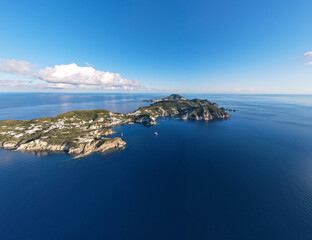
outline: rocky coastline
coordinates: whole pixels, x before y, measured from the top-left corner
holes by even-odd
[[[108,138],[114,133],[111,128],[115,126],[126,124],[130,125],[136,123],[148,126],[155,125],[158,117],[173,117],[179,119],[189,120],[208,121],[215,119],[224,119],[230,116],[223,108],[218,108],[218,104],[205,100],[196,99],[190,100],[176,94],[174,94],[166,98],[157,99],[149,106],[141,107],[134,112],[126,114],[116,113],[106,110],[73,111],[61,114],[55,117],[47,118],[41,118],[23,121],[19,120],[8,120],[0,121],[0,148],[21,151],[37,151],[64,152],[69,154],[74,158],[78,158],[87,156],[93,153],[99,153],[104,152],[110,149],[123,149],[127,143],[118,137]]]

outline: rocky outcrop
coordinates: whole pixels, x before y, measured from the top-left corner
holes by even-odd
[[[143,124],[149,126],[151,126],[156,124],[156,117],[149,115],[140,115],[134,119],[134,122]]]
[[[99,140],[95,140],[90,143],[80,146],[77,148],[69,148],[69,154],[73,154],[75,157],[73,158],[77,158],[84,157],[91,154],[92,153],[102,153],[108,150],[113,149],[122,149],[125,147],[126,143],[120,138],[117,137],[112,139]]]
[[[53,144],[47,144],[49,143],[41,139],[38,139],[25,143],[19,145],[18,143],[16,146],[16,150],[23,151],[68,151],[69,147],[69,143]]]
[[[16,149],[17,142],[11,141],[4,141],[2,142],[1,143],[1,147],[7,149]]]

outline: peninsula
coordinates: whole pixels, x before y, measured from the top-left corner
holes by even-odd
[[[148,126],[156,124],[156,119],[160,117],[170,117],[187,120],[196,120],[209,121],[215,119],[224,119],[230,116],[223,108],[218,108],[218,105],[207,100],[203,100],[197,99],[189,100],[177,94],[174,94],[166,98],[162,98],[155,100],[147,100],[154,103],[149,106],[141,107],[134,112],[126,114],[116,113],[106,110],[71,111],[54,117],[46,117],[29,120],[8,120],[0,121],[0,148],[21,151],[39,151],[64,152],[69,154],[75,158],[83,157],[96,152],[104,152],[110,149],[121,149],[125,147],[126,143],[120,137],[107,137],[114,133],[112,128],[118,125],[139,123]]]

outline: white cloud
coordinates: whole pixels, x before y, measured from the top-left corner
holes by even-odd
[[[1,72],[12,73],[16,73],[24,75],[29,74],[30,74],[30,63],[26,61],[21,61],[13,59],[0,59],[0,70]]]
[[[35,76],[47,82],[54,83],[62,83],[75,85],[79,86],[80,85],[96,85],[100,86],[121,88],[134,87],[139,87],[139,81],[131,81],[127,79],[121,77],[120,73],[113,73],[96,70],[92,67],[81,67],[74,63],[66,65],[56,65],[53,67],[47,67],[44,69],[42,69],[35,73]]]
[[[5,82],[1,82],[2,85],[7,84],[7,86],[18,85],[25,87],[27,85],[43,88],[66,89],[75,89],[73,88],[96,90],[113,90],[117,89],[128,90],[132,90],[142,88],[138,80],[132,81],[121,77],[120,73],[113,73],[97,70],[90,66],[84,67],[78,66],[75,62],[67,65],[56,65],[52,67],[48,67],[35,71],[30,71],[30,63],[25,61],[19,61],[12,59],[7,60],[5,59],[0,59],[0,72],[12,73],[16,73],[24,75],[29,75],[41,81],[41,83],[35,85],[24,82],[18,81],[18,83],[14,82],[11,84],[6,80]]]
[[[303,59],[311,59],[312,57],[312,51],[305,53],[302,58]]]
[[[305,60],[312,59],[312,51],[308,51],[310,52],[307,52],[300,57],[295,59],[295,61]],[[309,62],[307,63],[305,64],[312,64]]]

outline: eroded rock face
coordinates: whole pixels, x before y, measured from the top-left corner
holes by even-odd
[[[156,123],[156,117],[154,117],[150,115],[139,115],[138,117],[134,119],[134,122],[143,124],[149,126],[155,125]]]
[[[0,121],[0,147],[7,149],[22,151],[39,151],[66,152],[70,154],[75,158],[86,156],[95,152],[104,152],[110,149],[123,149],[126,143],[120,138],[107,138],[115,132],[110,128],[118,125],[139,123],[148,126],[156,125],[156,119],[160,117],[172,117],[182,119],[209,121],[215,119],[224,119],[229,117],[224,108],[218,108],[216,103],[205,100],[196,99],[188,100],[179,95],[174,94],[166,98],[159,99],[150,106],[140,108],[134,112],[126,114],[115,113],[105,110],[75,111],[68,112],[51,118],[40,118],[26,121],[10,120]]]
[[[48,144],[45,140],[38,139],[25,143],[21,144],[17,143],[8,143],[3,145],[3,148],[14,150],[23,151],[31,151],[33,152],[38,151],[61,152],[67,152],[75,158],[83,157],[96,152],[104,152],[110,149],[122,149],[127,144],[121,138],[115,137],[117,138],[109,138],[98,140],[93,140],[90,142],[81,143],[75,146],[71,146],[70,143],[54,144]]]
[[[64,143],[62,144],[49,144],[45,141],[41,139],[38,139],[22,144],[16,146],[16,150],[25,151],[67,151],[69,147],[69,144]]]
[[[3,148],[8,149],[16,149],[17,142],[11,141],[4,141],[6,142],[2,142],[1,145]]]
[[[117,137],[117,138],[102,140],[96,140],[90,143],[85,145],[78,148],[70,148],[69,151],[70,154],[74,154],[76,159],[77,158],[78,158],[86,156],[92,153],[102,153],[108,150],[113,149],[123,149],[127,143],[122,140],[122,139]]]

